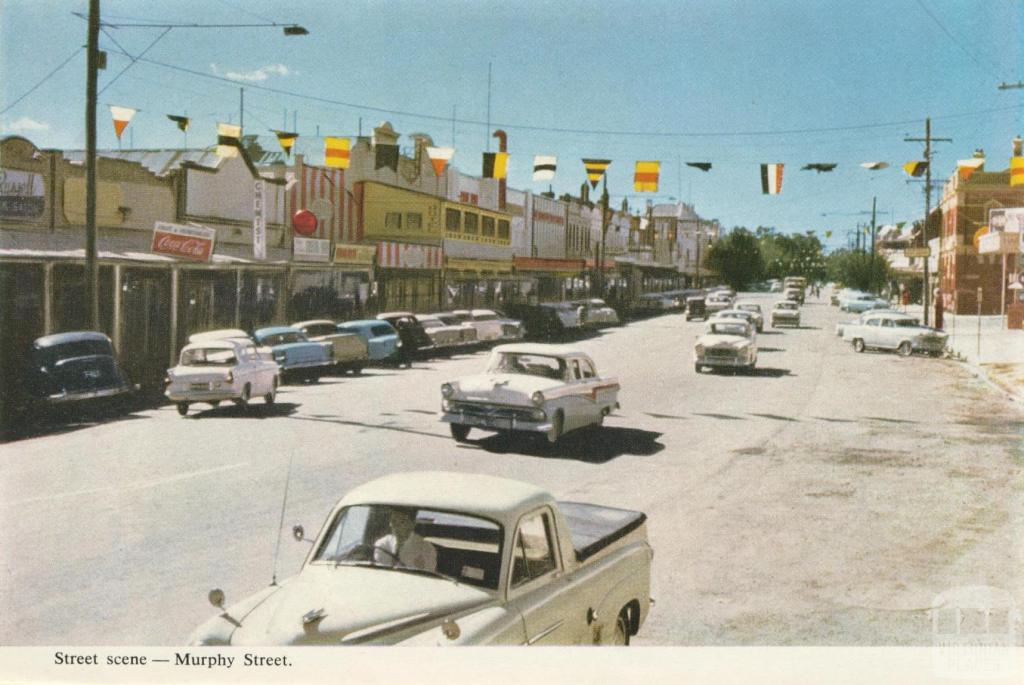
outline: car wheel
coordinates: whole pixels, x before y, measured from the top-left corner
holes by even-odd
[[[461,424],[451,423],[450,428],[451,434],[456,442],[465,442],[467,439],[471,429],[471,426]]]
[[[179,402],[176,406],[178,412],[181,417],[187,415],[189,408],[189,404],[186,402]]]
[[[353,375],[357,375],[361,374],[363,367],[361,366],[356,366],[351,369],[351,371]]]
[[[606,644],[613,646],[629,646],[630,642],[629,615],[628,610],[625,606],[618,615],[611,635]]]
[[[702,370],[702,366],[698,363],[694,363],[694,369],[695,373],[700,374]]]
[[[264,400],[267,405],[272,405],[276,402],[277,382],[276,377],[273,381],[271,390],[268,393],[264,395]]]
[[[852,345],[855,352],[861,353],[865,351],[865,345],[862,339],[856,338],[852,341]]]
[[[904,341],[899,344],[897,351],[900,356],[907,357],[911,356],[913,351],[912,344],[908,341]]]
[[[220,404],[220,400],[209,401],[209,405],[214,408],[218,407]]]
[[[547,435],[548,444],[555,444],[562,437],[564,426],[564,414],[560,409],[554,416],[552,420],[552,428]]]
[[[247,383],[243,388],[241,396],[233,401],[236,405],[243,407],[247,405],[251,397],[251,386]]]

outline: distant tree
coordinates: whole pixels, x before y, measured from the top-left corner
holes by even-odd
[[[844,286],[868,292],[879,292],[893,277],[890,266],[885,258],[880,255],[873,255],[869,252],[844,248],[833,252],[828,256],[827,265],[827,275],[830,280]]]
[[[825,262],[822,245],[812,230],[804,234],[781,234],[770,228],[758,227],[757,234],[764,261],[766,277],[780,279],[789,276],[803,276],[810,281],[823,280],[825,276]]]
[[[711,245],[708,254],[708,266],[720,275],[723,281],[737,291],[748,289],[749,285],[761,280],[764,276],[764,263],[759,242],[756,236],[745,228],[737,227]]]

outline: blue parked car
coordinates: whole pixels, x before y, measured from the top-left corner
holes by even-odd
[[[886,300],[869,293],[854,293],[840,300],[840,309],[846,311],[856,313],[861,313],[872,310],[881,309],[886,309],[890,307],[890,303]]]
[[[345,333],[353,333],[360,336],[366,343],[369,362],[376,362],[391,361],[397,358],[402,344],[397,331],[388,321],[376,320],[360,320],[344,322],[337,325],[337,331]]]
[[[282,381],[297,380],[318,381],[321,375],[328,372],[334,364],[332,343],[317,342],[311,341],[301,330],[291,327],[280,326],[259,329],[254,332],[253,337],[258,345],[271,348],[273,359],[281,368]]]

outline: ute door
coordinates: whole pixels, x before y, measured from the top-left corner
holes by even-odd
[[[586,620],[588,608],[575,587],[568,582],[560,556],[553,515],[549,507],[544,506],[522,517],[513,538],[514,547],[510,556],[510,567],[507,575],[509,603],[522,615],[526,629],[526,645],[564,645],[585,644],[588,627]]]

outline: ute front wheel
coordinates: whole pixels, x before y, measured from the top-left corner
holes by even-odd
[[[861,353],[865,351],[865,345],[862,339],[857,338],[853,340],[852,345],[855,352]]]
[[[456,442],[465,442],[467,439],[471,429],[468,425],[452,423],[450,426],[451,435]]]
[[[904,341],[900,343],[897,349],[898,354],[903,357],[910,357],[913,351],[912,344],[908,341]]]

